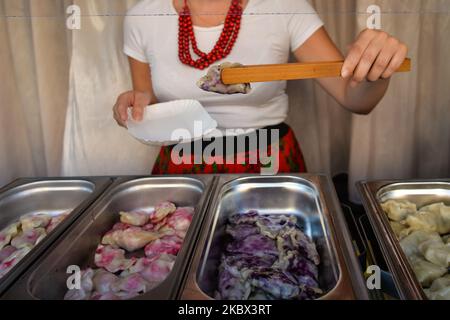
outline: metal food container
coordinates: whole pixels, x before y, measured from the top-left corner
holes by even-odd
[[[70,228],[63,238],[54,245],[48,253],[33,265],[33,269],[24,274],[10,290],[2,298],[12,299],[62,300],[67,290],[66,282],[70,274],[66,273],[68,266],[75,265],[83,269],[89,266],[94,267],[94,253],[104,234],[111,229],[113,225],[119,221],[119,211],[150,210],[162,201],[170,201],[181,207],[189,206],[195,208],[195,213],[182,248],[179,253],[172,271],[160,285],[149,292],[136,298],[141,300],[150,299],[173,299],[178,293],[179,285],[187,264],[208,204],[209,193],[213,188],[215,179],[211,176],[182,177],[174,176],[158,177],[154,176],[146,178],[121,178],[114,182],[105,194],[87,211],[85,216]]]
[[[37,245],[9,272],[4,277],[0,279],[0,294],[6,290],[32,263],[35,259],[44,253],[49,247],[86,209],[113,181],[109,178],[102,178],[54,178],[42,179],[30,178],[20,179],[0,189],[0,230],[9,225],[18,221],[21,215],[45,213],[54,216],[70,211],[70,215],[65,219]]]
[[[275,214],[294,215],[298,218],[298,222],[307,235],[314,240],[321,258],[321,263],[319,267],[319,282],[321,286],[328,293],[320,299],[368,299],[368,293],[352,245],[348,230],[333,187],[330,180],[324,176],[302,175],[289,175],[285,176],[221,176],[218,183],[213,201],[202,230],[185,283],[184,289],[180,297],[184,300],[212,300],[218,283],[218,270],[221,255],[225,240],[225,229],[228,217],[233,214],[256,210],[262,214]]]
[[[400,243],[392,229],[387,215],[382,209],[381,204],[389,200],[408,200],[420,207],[439,202],[443,202],[447,205],[450,205],[450,180],[424,180],[420,181],[383,181],[361,182],[357,184],[360,193],[369,219],[381,248],[388,267],[393,277],[401,299],[414,300],[422,300],[427,299],[423,289],[418,281],[410,264],[400,245]]]

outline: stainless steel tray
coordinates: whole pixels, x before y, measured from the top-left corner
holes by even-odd
[[[153,208],[158,202],[167,200],[173,202],[178,206],[191,206],[197,209],[185,239],[184,244],[179,254],[172,271],[166,279],[158,287],[135,299],[173,299],[178,293],[179,285],[187,264],[208,204],[209,192],[213,189],[215,179],[211,176],[180,177],[174,176],[158,177],[154,176],[146,178],[126,177],[117,179],[104,195],[87,211],[85,216],[70,228],[63,238],[56,243],[47,254],[38,260],[29,271],[22,276],[17,282],[2,298],[7,299],[23,299],[56,300],[62,299],[67,291],[66,281],[69,276],[66,272],[68,266],[77,265],[82,269],[88,266],[94,267],[94,253],[97,246],[101,241],[102,235],[109,230],[119,219],[118,212]]]
[[[241,177],[232,175],[220,177],[211,208],[206,218],[199,241],[197,245],[181,297],[184,300],[211,300],[217,285],[217,274],[227,219],[230,214],[257,210],[261,213],[282,214],[296,215],[306,233],[315,240],[322,262],[319,268],[319,277],[322,287],[329,292],[321,299],[368,299],[368,295],[359,265],[355,256],[347,227],[338,202],[337,197],[329,179],[323,176],[303,175],[271,176],[251,176]]]
[[[30,178],[19,179],[0,189],[0,230],[8,225],[17,221],[21,215],[46,212],[52,215],[57,215],[68,211],[72,211],[70,215],[65,219],[21,260],[10,272],[0,279],[0,294],[6,290],[32,263],[39,256],[55,241],[112,182],[111,178],[89,178],[82,177],[78,178],[48,178],[44,179]]]
[[[414,300],[423,300],[427,298],[406,256],[403,251],[397,238],[390,225],[389,219],[381,207],[381,203],[391,199],[396,200],[405,199],[417,204],[418,207],[437,202],[443,202],[450,206],[450,180],[421,180],[419,181],[383,181],[359,182],[357,186],[362,197],[363,203],[371,223],[389,269],[392,274],[401,299]]]

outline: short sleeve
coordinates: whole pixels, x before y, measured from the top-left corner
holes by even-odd
[[[144,63],[149,63],[145,53],[145,47],[140,26],[140,18],[129,13],[127,13],[124,22],[124,46],[123,50],[126,55]]]
[[[314,34],[318,29],[324,25],[324,24],[313,7],[305,0],[283,0],[286,12],[288,12],[287,16],[287,26],[290,38],[290,46],[292,51],[296,50]]]

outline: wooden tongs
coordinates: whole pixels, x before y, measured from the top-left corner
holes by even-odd
[[[245,83],[265,82],[288,80],[334,77],[340,77],[344,61],[334,61],[332,62],[322,62],[296,63],[265,65],[253,65],[238,67],[224,68],[221,72],[221,79],[224,84],[229,85]],[[407,72],[411,71],[411,59],[407,58],[396,72]]]

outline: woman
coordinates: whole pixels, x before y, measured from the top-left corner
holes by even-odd
[[[284,123],[288,112],[288,98],[285,91],[287,82],[274,82],[254,84],[250,94],[225,96],[200,90],[195,83],[206,73],[205,68],[228,61],[250,65],[287,63],[291,51],[299,62],[343,60],[343,56],[328,35],[321,20],[306,0],[143,0],[130,10],[125,20],[124,33],[124,52],[129,58],[134,89],[120,95],[114,108],[114,116],[118,124],[125,127],[128,119],[127,110],[132,108],[132,118],[142,121],[143,109],[150,104],[180,99],[198,99],[222,129],[256,129],[258,140],[264,139],[260,133],[265,129],[278,134],[277,141],[269,141],[267,151],[272,156],[276,153],[278,172],[305,172],[306,168],[300,148],[291,129]],[[384,32],[367,29],[360,33],[347,54],[342,71],[342,77],[318,79],[319,84],[344,107],[354,113],[369,114],[383,97],[388,87],[390,78],[406,57],[408,49],[405,44]],[[182,163],[174,162],[172,155],[173,146],[162,148],[153,170],[153,174],[222,173],[259,173],[266,164],[259,158],[260,150],[247,143],[244,149],[234,148],[232,152],[233,164],[227,164],[204,157],[201,164]],[[231,136],[224,138],[225,146],[232,139],[235,144],[238,138]],[[203,152],[211,142],[203,141]],[[231,153],[223,148],[223,154],[229,157]],[[250,161],[256,153],[259,162]],[[191,159],[195,156],[190,154],[182,156]]]

